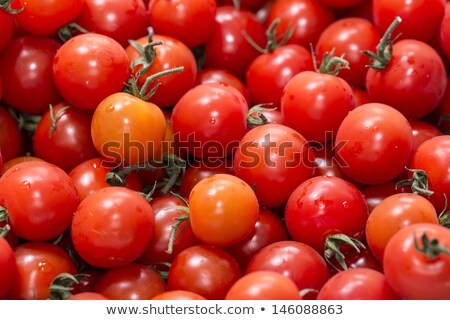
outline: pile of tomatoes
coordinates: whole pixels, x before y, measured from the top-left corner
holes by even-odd
[[[450,299],[450,136],[450,83],[448,79],[450,51],[450,5],[441,0],[0,0],[0,299]]]

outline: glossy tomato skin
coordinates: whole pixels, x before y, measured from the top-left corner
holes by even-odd
[[[247,70],[246,77],[246,83],[248,87],[251,102],[253,105],[265,103],[272,103],[274,108],[280,106],[283,89],[292,77],[298,73],[307,70],[312,71],[313,67],[311,53],[303,47],[295,44],[291,44],[277,48],[272,52],[263,54],[254,59]]]
[[[422,245],[421,237],[426,233],[429,239],[437,239],[441,246],[448,248],[450,241],[450,231],[444,227],[436,224],[414,224],[397,232],[387,244],[383,261],[384,271],[387,281],[400,298],[405,299],[423,300],[428,299],[434,300],[441,299],[449,300],[450,296],[450,256],[444,253],[439,254],[436,258],[430,259],[424,254],[418,251],[415,247],[414,240],[417,240],[420,248]]]
[[[447,83],[447,77],[444,64],[438,53],[430,46],[423,42],[417,40],[407,39],[396,42],[393,46],[393,52],[391,60],[385,69],[381,70],[370,69],[367,73],[366,80],[366,87],[370,100],[386,104],[398,110],[408,119],[418,119],[428,114],[438,107],[444,95]]]
[[[335,136],[338,129],[344,119],[348,114],[355,107],[352,89],[347,82],[340,78],[333,75],[319,73],[312,71],[304,71],[293,77],[284,87],[281,99],[281,110],[285,125],[292,128],[302,134],[306,139],[321,143],[328,139],[328,132],[330,132]]]
[[[154,216],[152,208],[142,196],[135,192],[122,187],[109,187],[98,190],[83,200],[74,215],[71,228],[72,242],[78,254],[88,263],[98,268],[109,268],[127,265],[139,257],[148,245],[154,233]]]
[[[316,45],[316,53],[318,57],[322,57],[325,52],[329,52],[334,49],[334,56],[340,56],[345,54],[345,59],[350,63],[350,69],[344,69],[339,72],[339,76],[348,82],[352,86],[361,88],[365,86],[366,75],[367,71],[367,65],[369,62],[369,58],[361,54],[361,50],[369,50],[374,51],[380,40],[380,34],[375,26],[370,22],[365,19],[359,18],[346,18],[338,20],[327,27],[321,34]]]
[[[300,294],[296,285],[291,279],[273,271],[256,271],[245,275],[241,278],[231,287],[224,300],[301,300]]]
[[[368,219],[365,230],[367,243],[374,256],[380,261],[382,261],[386,245],[395,233],[408,226],[415,223],[429,223],[438,224],[438,216],[432,204],[426,199],[418,195],[411,193],[399,193],[391,196],[385,199],[373,209]]]
[[[354,87],[352,87],[355,103],[355,107],[358,107],[364,104],[372,102],[371,101],[366,91],[367,90]]]
[[[393,179],[401,173],[407,163],[412,151],[413,145],[413,136],[411,127],[406,118],[398,111],[387,105],[376,103],[370,103],[358,107],[348,114],[341,124],[337,133],[335,143],[335,147],[340,158],[343,162],[340,164],[343,172],[355,181],[365,184],[375,184],[387,182]]]
[[[15,249],[14,253],[17,265],[16,279],[14,283],[13,287],[8,296],[9,299],[19,300],[41,300],[48,299],[50,295],[49,287],[54,278],[61,273],[68,273],[74,275],[78,272],[69,255],[62,249],[49,243],[39,242],[30,242],[21,245]]]
[[[21,134],[16,121],[8,111],[7,109],[0,105],[0,147],[3,159],[3,163],[5,163],[12,159],[16,158],[20,154],[22,145],[22,139]]]
[[[260,53],[250,45],[243,35],[243,30],[261,47],[265,47],[266,37],[264,28],[252,13],[246,10],[242,9],[238,11],[233,6],[226,6],[218,8],[216,13],[214,31],[205,44],[205,68],[216,68],[228,70],[243,80],[248,67],[251,63]]]
[[[56,33],[60,27],[73,21],[80,13],[83,6],[84,0],[14,0],[12,8],[25,8],[22,12],[18,14],[16,18],[18,23],[22,29],[31,34],[39,36],[50,36]]]
[[[167,253],[172,227],[177,221],[176,219],[186,214],[185,211],[175,208],[175,206],[184,206],[185,204],[175,196],[162,196],[153,199],[150,203],[154,212],[155,220],[155,233],[150,243],[138,260],[141,264],[150,265],[157,264],[153,267],[160,268],[159,262],[172,262],[173,260],[180,252],[189,247],[199,244],[199,240],[194,236],[191,225],[187,221],[181,224],[180,225],[173,246],[172,254]]]
[[[409,192],[411,191],[409,187],[396,187],[398,181],[389,181],[389,182],[367,186],[362,189],[363,194],[369,209],[369,213],[373,211],[373,209],[377,206],[386,198],[395,194]]]
[[[442,132],[435,126],[427,122],[420,120],[411,120],[410,123],[411,126],[414,139],[414,143],[413,150],[411,154],[413,155],[416,151],[419,146],[426,141],[434,137],[442,135]]]
[[[255,186],[255,192],[261,206],[271,208],[279,207],[285,203],[294,189],[302,182],[312,177],[314,172],[314,156],[313,151],[309,146],[307,140],[299,133],[283,125],[271,124],[266,124],[252,129],[243,137],[235,154],[233,167],[235,175],[246,182],[249,186]]]
[[[9,222],[14,233],[24,239],[34,241],[46,241],[57,237],[70,225],[73,213],[76,209],[79,203],[79,198],[76,189],[72,180],[63,170],[52,164],[40,161],[31,161],[19,164],[9,169],[0,179],[0,205],[7,209]]]
[[[189,213],[190,221],[194,235],[202,242],[208,244],[221,247],[232,245],[239,242],[249,235],[254,228],[259,214],[259,207],[257,198],[250,186],[240,179],[232,175],[226,174],[215,174],[200,181],[192,190],[189,197]]]
[[[286,205],[285,212],[285,218],[287,227],[290,234],[294,240],[310,245],[319,252],[323,252],[326,238],[331,235],[336,234],[344,234],[353,238],[362,239],[365,226],[368,216],[368,211],[367,206],[361,193],[355,186],[337,177],[314,177],[300,184],[291,195]]]
[[[449,42],[450,36],[450,4],[447,2],[445,6],[444,16],[441,23],[439,33],[439,43],[441,48],[447,59],[450,58],[450,40]]]
[[[415,39],[427,42],[432,42],[438,34],[441,21],[444,15],[445,0],[397,0],[393,1],[387,0],[373,0],[373,16],[374,22],[377,26],[380,32],[385,32],[396,16],[402,17],[402,22],[395,31],[395,35],[401,33],[401,39]]]
[[[231,286],[242,276],[242,272],[237,262],[227,252],[222,249],[205,245],[200,245],[188,248],[181,252],[175,259],[170,267],[168,279],[168,290],[187,290],[198,294],[210,300],[224,299]]]
[[[181,0],[172,1],[158,0],[150,0],[148,7],[148,11],[150,24],[154,29],[156,34],[164,34],[175,38],[181,41],[190,48],[196,47],[204,43],[210,36],[214,29],[215,17],[217,5],[215,0],[201,0],[197,1]]]
[[[156,295],[165,291],[166,289],[166,285],[164,281],[158,273],[147,266],[136,263],[132,263],[127,265],[110,269],[100,278],[95,287],[95,291],[109,299],[114,300],[147,300],[151,299]]]
[[[110,163],[130,165],[143,163],[152,160],[158,155],[166,132],[166,121],[163,113],[159,107],[152,103],[144,101],[127,93],[119,92],[109,96],[100,103],[94,112],[91,125],[91,132],[94,145],[100,154]]]
[[[2,33],[0,37],[0,53],[4,51],[9,45],[13,37],[14,33],[14,20],[13,15],[10,14],[3,10],[1,10],[0,13],[0,28],[2,31]]]
[[[242,6],[241,7],[254,12],[259,10],[260,9],[266,4],[270,2],[270,0],[242,0],[240,4]],[[224,5],[233,5],[233,0],[217,0],[218,4],[223,6]]]
[[[444,194],[448,196],[450,188],[450,171],[448,170],[449,166],[450,152],[450,136],[446,135],[442,135],[430,139],[420,145],[412,157],[408,165],[408,168],[413,169],[419,169],[424,170],[427,174],[429,186],[429,189],[434,192],[429,199],[434,206],[437,212],[440,213],[445,207],[445,201]]]
[[[53,107],[53,112],[51,116],[50,110],[44,113],[35,131],[33,138],[33,148],[35,156],[54,164],[67,172],[83,162],[99,155],[93,144],[91,136],[91,123],[92,115],[86,111],[71,107],[59,113],[67,105],[64,103],[59,103]],[[58,117],[55,122],[56,127],[52,133],[52,115]]]
[[[14,108],[20,111],[33,114],[38,114],[42,113],[48,109],[48,105],[59,102],[60,98],[52,76],[52,64],[60,44],[53,39],[30,36],[25,36],[13,40],[7,49],[5,50],[0,58],[0,76],[3,80],[3,94],[2,98],[5,103]]]
[[[153,297],[152,300],[206,300],[204,297],[196,293],[184,290],[173,290],[171,291],[166,291],[159,294]]]
[[[356,6],[367,0],[324,0],[320,0],[318,1],[330,7],[342,9],[343,8],[350,8],[354,6]]]
[[[246,269],[246,274],[257,271],[275,271],[293,280],[296,284],[299,291],[305,289],[313,289],[318,291],[325,284],[329,278],[329,272],[325,262],[321,255],[312,248],[306,244],[294,241],[280,241],[267,246],[260,250],[251,260]],[[306,299],[314,299],[318,293],[311,292],[302,298]]]
[[[276,242],[289,240],[288,234],[285,226],[280,217],[270,210],[264,209],[260,209],[258,220],[253,231],[245,239],[234,245],[225,248],[227,252],[228,252],[233,256],[243,269],[245,269],[250,261],[257,252],[268,245]]]
[[[69,298],[66,300],[109,300],[104,296],[100,294],[93,292],[83,292],[81,293],[80,293],[73,295]]]
[[[318,300],[396,300],[398,298],[386,280],[383,274],[375,270],[364,268],[356,268],[343,271],[332,277],[321,289],[317,297]]]
[[[335,17],[332,10],[318,1],[312,0],[277,0],[270,10],[266,23],[267,28],[275,19],[280,18],[281,22],[277,28],[276,33],[278,35],[284,33],[291,26],[295,27],[293,35],[288,42],[300,45],[308,49],[311,43],[315,46],[316,43],[320,35],[325,28],[335,20]]]
[[[196,86],[185,94],[178,102],[173,110],[172,117],[173,130],[178,147],[187,151],[196,157],[208,161],[208,159],[213,160],[222,159],[232,154],[239,141],[247,131],[246,115],[248,111],[248,106],[244,96],[231,86],[224,84],[210,83]]]
[[[75,21],[79,25],[89,31],[109,36],[118,42],[124,47],[128,46],[128,40],[133,39],[138,39],[146,34],[148,25],[149,26],[145,3],[141,0],[84,0],[83,8]]]
[[[157,105],[161,108],[166,108],[174,106],[177,102],[187,91],[193,87],[197,72],[197,64],[193,54],[186,45],[179,40],[165,35],[153,35],[152,41],[162,41],[162,44],[154,47],[156,56],[149,69],[141,74],[137,74],[142,69],[142,65],[135,66],[132,70],[132,74],[138,79],[137,83],[139,87],[142,87],[148,77],[160,72],[179,67],[185,67],[182,71],[158,78],[160,84],[155,94],[151,97],[149,101]],[[131,62],[140,57],[140,53],[131,45],[125,49]],[[148,44],[148,37],[143,37],[135,41],[142,45]],[[147,94],[155,86],[150,85]]]
[[[63,98],[70,104],[78,108],[88,110],[94,110],[103,99],[116,92],[121,91],[130,74],[130,62],[124,48],[116,41],[109,37],[99,34],[89,33],[76,36],[71,39],[61,46],[56,55],[53,64],[53,76],[57,87]]]
[[[0,237],[0,298],[4,298],[12,287],[15,281],[16,275],[16,262],[14,254],[12,249],[8,242],[2,237]]]
[[[81,201],[97,190],[108,187],[110,186],[106,181],[106,175],[114,168],[104,164],[104,158],[95,158],[86,161],[80,164],[70,171],[69,175],[72,179],[74,183]],[[130,172],[125,179],[125,187],[135,191],[142,191],[142,185],[136,172]]]

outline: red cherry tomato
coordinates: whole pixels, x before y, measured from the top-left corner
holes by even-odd
[[[204,297],[196,293],[184,290],[173,290],[171,291],[166,291],[159,294],[153,297],[152,300],[206,300]]]
[[[414,141],[413,150],[411,154],[413,155],[416,151],[419,146],[426,141],[434,137],[442,135],[442,133],[438,128],[431,124],[420,120],[411,120],[410,123],[412,130]]]
[[[0,10],[0,30],[2,30],[2,32],[0,38],[0,53],[2,53],[9,45],[13,37],[14,33],[14,20],[13,15],[3,10]],[[1,94],[0,97],[1,99]]]
[[[7,109],[0,105],[0,148],[5,166],[3,170],[5,170],[6,164],[9,160],[13,159],[19,156],[22,146],[22,137],[16,121],[8,111]]]
[[[93,292],[83,292],[81,293],[80,293],[73,295],[69,298],[66,300],[109,300],[104,296],[100,294]]]
[[[0,298],[4,298],[10,290],[15,282],[16,274],[16,262],[14,254],[12,249],[8,242],[2,237],[0,237]]]

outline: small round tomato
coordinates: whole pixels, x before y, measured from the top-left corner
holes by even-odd
[[[376,258],[382,262],[385,249],[388,242],[397,231],[415,223],[431,223],[438,224],[438,217],[436,211],[431,203],[426,199],[418,195],[411,193],[400,193],[388,197],[374,208],[368,218],[365,230],[366,234],[366,239],[370,249]]]
[[[18,164],[11,168],[0,177],[0,205],[7,209],[9,222],[14,233],[24,239],[34,241],[46,241],[57,237],[70,226],[73,214],[79,203],[79,198],[76,189],[72,180],[63,170],[52,164],[41,161],[31,161]]]
[[[11,159],[3,164],[3,167],[1,171],[0,170],[0,175],[5,173],[8,169],[14,166],[23,162],[36,161],[43,161],[43,160],[36,157],[30,156],[21,156],[19,157],[18,157]]]
[[[83,292],[81,293],[80,293],[73,295],[69,298],[66,300],[109,300],[104,296],[100,294],[93,292]]]
[[[73,21],[80,13],[84,4],[84,0],[14,0],[13,5],[13,9],[23,8],[23,11],[16,15],[16,19],[21,28],[28,33],[40,36],[50,36],[56,33],[60,27]]]
[[[109,36],[118,42],[124,47],[128,46],[128,40],[132,39],[136,39],[143,36],[147,33],[148,21],[148,16],[146,11],[146,7],[143,0],[84,0],[84,5],[82,10],[75,21],[79,25],[88,31]]]
[[[105,160],[101,158],[93,158],[95,159],[88,160],[80,164],[71,171],[70,171],[69,175],[72,179],[74,183],[81,201],[97,190],[111,186],[106,182],[106,175],[114,168],[105,164]],[[125,179],[125,187],[138,192],[142,191],[142,185],[136,172],[130,172]]]
[[[13,39],[14,31],[14,20],[13,15],[9,13],[4,10],[0,10],[0,30],[2,30],[2,33],[0,37],[0,53],[4,51],[9,45],[12,39]],[[0,97],[1,99],[1,94]]]
[[[22,148],[22,136],[16,121],[6,108],[0,105],[0,147],[4,163],[19,156]]]
[[[60,47],[59,43],[53,39],[40,37],[29,36],[25,36],[15,39],[5,50],[0,58],[0,77],[3,81],[2,88],[3,92],[2,100],[10,106],[20,111],[33,114],[40,114],[44,112],[48,109],[48,105],[56,103],[60,101],[60,97],[55,84],[52,73],[52,65],[57,51]]]
[[[447,59],[450,58],[450,40],[449,42],[450,36],[450,4],[447,2],[445,6],[445,10],[443,19],[442,20],[440,27],[439,37],[440,41],[440,45]]]
[[[168,277],[168,290],[187,290],[198,294],[210,300],[215,300],[224,299],[231,286],[242,276],[242,272],[237,262],[227,252],[222,249],[205,245],[198,245],[183,250],[175,259],[171,265]]]
[[[171,291],[166,291],[159,294],[153,297],[152,300],[206,300],[206,298],[196,293],[184,290],[173,290]]]
[[[411,127],[407,120],[401,113],[390,106],[378,103],[369,103],[355,109],[345,117],[340,126],[336,136],[335,145],[336,153],[341,160],[340,165],[343,172],[355,181],[366,184],[377,184],[387,182],[393,179],[403,171],[410,157],[413,146],[413,136]]]
[[[418,169],[426,171],[429,186],[428,187],[433,193],[429,199],[434,206],[437,212],[442,212],[445,208],[445,195],[450,199],[450,172],[449,168],[450,150],[450,136],[446,135],[443,135],[434,137],[426,141],[418,147],[417,151],[413,154],[408,165],[408,169]]]
[[[361,240],[368,216],[368,209],[362,194],[355,186],[342,179],[335,177],[322,176],[309,179],[299,185],[291,195],[286,205],[285,212],[285,218],[288,231],[294,240],[310,245],[319,252],[323,252],[325,247],[325,241],[330,235],[337,234],[344,234],[357,240]]]
[[[320,290],[322,286],[326,283],[329,278],[329,272],[326,264],[321,255],[317,253],[314,249],[307,245],[296,241],[280,241],[267,246],[260,250],[251,260],[246,269],[246,274],[258,271],[275,271],[293,280],[299,290],[307,289]],[[303,297],[305,299],[314,299],[318,293],[312,291]]]
[[[10,290],[15,282],[16,274],[16,262],[14,254],[12,249],[8,242],[4,238],[0,236],[0,298],[4,298]]]
[[[434,137],[442,135],[442,133],[438,128],[431,124],[420,120],[411,120],[410,123],[412,130],[414,141],[413,150],[411,154],[414,155],[417,149],[421,144],[430,139]]]
[[[194,235],[204,243],[216,246],[228,246],[239,242],[249,235],[254,228],[259,214],[259,207],[257,198],[250,186],[240,179],[234,176],[227,174],[215,174],[200,181],[192,190],[189,199],[190,211],[190,221]]]
[[[197,47],[205,42],[210,36],[214,29],[215,17],[217,4],[215,0],[199,0],[195,1],[189,0],[178,0],[174,1],[156,0],[151,0],[148,5],[149,21],[156,34],[162,34],[170,36],[179,40],[191,48]]]
[[[317,296],[317,300],[396,300],[398,298],[386,280],[385,276],[381,273],[372,269],[360,268],[355,268],[353,269],[345,270],[332,277],[322,288]]]
[[[409,192],[411,191],[409,187],[397,187],[397,182],[393,181],[390,181],[385,183],[370,185],[362,189],[362,191],[370,212],[386,198],[390,196],[395,194]]]
[[[166,122],[164,115],[159,107],[152,103],[144,101],[129,94],[120,92],[109,96],[100,103],[96,109],[92,118],[91,129],[92,139],[96,149],[110,164],[117,164],[122,163],[126,165],[135,165],[147,162],[152,160],[157,156],[165,136]]]
[[[91,123],[92,115],[86,111],[67,106],[63,103],[59,103],[44,113],[36,128],[33,138],[33,148],[35,156],[56,165],[67,172],[83,162],[99,155],[93,144],[91,136]]]
[[[243,137],[235,154],[233,168],[236,176],[255,188],[255,193],[261,206],[271,208],[275,208],[283,205],[287,200],[292,192],[299,184],[313,176],[315,163],[313,151],[304,137],[296,131],[285,126],[274,124],[266,124],[252,129]]]
[[[178,102],[173,111],[172,116],[173,130],[176,142],[181,150],[186,150],[193,155],[199,158],[215,160],[224,158],[232,154],[240,139],[243,137],[247,130],[246,116],[248,112],[248,105],[243,95],[233,87],[225,84],[210,83],[196,86],[185,94]]]
[[[110,269],[104,273],[95,286],[95,291],[109,299],[116,300],[149,300],[166,290],[166,285],[164,281],[158,273],[147,266],[136,263],[132,263],[127,265]]]
[[[79,35],[74,37],[60,47],[56,55],[53,64],[53,75],[56,86],[64,99],[71,105],[78,108],[89,110],[94,110],[99,104],[104,99],[113,93],[121,91],[129,77],[130,73],[130,61],[125,50],[118,42],[111,38],[100,34],[89,33]]]
[[[8,299],[21,300],[44,300],[50,298],[50,285],[55,277],[63,273],[76,274],[77,270],[69,255],[62,249],[49,243],[39,242],[31,242],[20,245],[16,248],[14,252],[17,265],[16,278],[12,289],[8,295]]]
[[[225,298],[227,300],[301,300],[300,294],[295,282],[289,278],[282,275],[274,271],[255,271],[245,275],[232,285]]]
[[[71,228],[72,242],[79,256],[93,266],[101,268],[108,268],[126,265],[137,259],[143,252],[148,245],[153,236],[154,230],[154,216],[152,208],[144,198],[136,192],[120,187],[109,187],[98,190],[83,200],[74,214]]]
[[[402,299],[424,300],[425,299],[436,300],[441,299],[446,300],[450,299],[450,256],[449,252],[450,248],[450,230],[437,224],[432,224],[421,223],[411,225],[397,232],[388,243],[385,250],[383,261],[384,273],[388,282],[392,288],[398,295]]]

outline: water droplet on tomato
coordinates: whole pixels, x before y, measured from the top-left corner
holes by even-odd
[[[32,186],[31,185],[30,181],[26,180],[24,180],[21,184],[21,188],[24,189],[28,189]]]
[[[48,261],[45,260],[38,263],[39,270],[44,273],[48,273],[52,272],[54,268],[53,267]]]
[[[115,109],[113,105],[108,106],[106,108],[106,112],[113,112]]]
[[[216,123],[216,119],[214,118],[212,118],[208,121],[212,124],[215,124]]]
[[[379,131],[378,130],[378,128],[379,127],[376,126],[372,127],[372,131],[375,132]]]
[[[348,207],[349,209],[349,205],[347,201],[344,201],[342,204],[343,208],[347,209]]]

